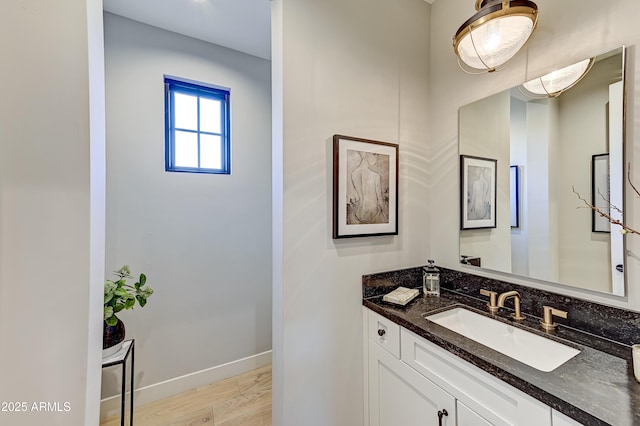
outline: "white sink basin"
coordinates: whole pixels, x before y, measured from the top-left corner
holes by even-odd
[[[455,308],[440,313],[425,316],[425,318],[451,330],[543,372],[550,372],[578,354],[579,350],[523,330],[462,308]]]

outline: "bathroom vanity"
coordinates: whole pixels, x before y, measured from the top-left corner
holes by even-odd
[[[487,311],[487,297],[481,296],[472,279],[459,288],[446,281],[440,297],[419,297],[403,307],[382,302],[381,295],[400,285],[413,288],[419,288],[419,272],[418,268],[363,277],[363,311],[365,362],[365,423],[371,426],[412,425],[480,426],[491,425],[545,426],[590,425],[640,425],[640,385],[634,379],[629,345],[615,342],[569,326],[567,319],[554,331],[544,331],[538,326],[543,312],[528,312],[532,305],[527,303],[527,297],[534,297],[518,286],[513,286],[522,292],[524,320],[517,322],[510,319],[510,309],[503,308],[494,316]],[[536,368],[488,347],[425,318],[430,314],[449,311],[459,307],[512,328],[527,331],[578,350],[577,354],[551,369],[543,367]],[[483,278],[480,284],[501,292],[511,284]],[[450,272],[459,281],[466,281],[458,272]],[[636,315],[623,310],[620,315]],[[553,296],[549,295],[544,302],[553,301]]]

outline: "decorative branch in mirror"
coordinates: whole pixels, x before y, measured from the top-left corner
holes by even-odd
[[[578,192],[573,187],[573,192],[576,194],[577,198],[585,204],[586,208],[590,208],[594,213],[613,225],[619,226],[621,234],[633,234],[640,235],[640,231],[630,227],[624,223],[622,216],[622,209],[613,204],[601,194],[597,194],[602,197],[606,204],[605,206],[600,207],[587,200]],[[635,186],[631,180],[631,169],[629,164],[627,172],[627,180],[630,186],[637,196],[640,197],[640,190]]]
[[[624,252],[623,235],[595,223],[590,209],[577,209],[580,201],[576,199],[573,189],[582,194],[592,194],[591,204],[596,205],[598,190],[612,204],[623,209],[623,185],[624,47],[597,56],[590,70],[578,83],[557,97],[537,99],[527,97],[516,87],[461,107],[459,113],[459,155],[497,159],[496,184],[495,228],[460,230],[460,262],[476,267],[620,296],[624,296]],[[598,161],[594,174],[591,165],[596,157]],[[461,203],[468,202],[468,194],[462,194]],[[510,209],[517,209],[518,217],[514,218]]]

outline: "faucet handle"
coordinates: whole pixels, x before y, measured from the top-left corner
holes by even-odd
[[[488,309],[490,313],[495,314],[498,312],[499,308],[497,304],[497,292],[491,291],[484,289],[480,289],[480,294],[485,296],[489,296],[489,302],[487,305]]]
[[[548,306],[543,306],[543,319],[540,324],[543,329],[547,331],[551,331],[556,329],[558,325],[553,322],[553,316],[561,317],[566,319],[568,316],[568,312],[564,311]]]

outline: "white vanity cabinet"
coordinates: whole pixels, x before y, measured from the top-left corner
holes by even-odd
[[[456,399],[427,379],[400,359],[400,339],[401,327],[384,317],[365,308],[364,316],[368,339],[365,339],[368,357],[367,383],[369,388],[364,391],[369,396],[367,413],[370,426],[416,426],[433,425],[456,426]]]
[[[445,390],[453,395],[465,406],[487,421],[490,425],[501,426],[551,426],[551,408],[535,399],[508,385],[476,367],[421,337],[405,329],[401,329],[401,360]]]
[[[366,330],[365,361],[367,375],[365,389],[366,424],[370,426],[425,425],[439,425],[438,412],[446,411],[448,415],[442,417],[442,426],[573,426],[579,424],[542,403],[434,344],[364,307],[364,317]]]
[[[456,419],[455,398],[437,386],[374,342],[369,341],[369,426],[420,426],[431,425],[456,426]]]

